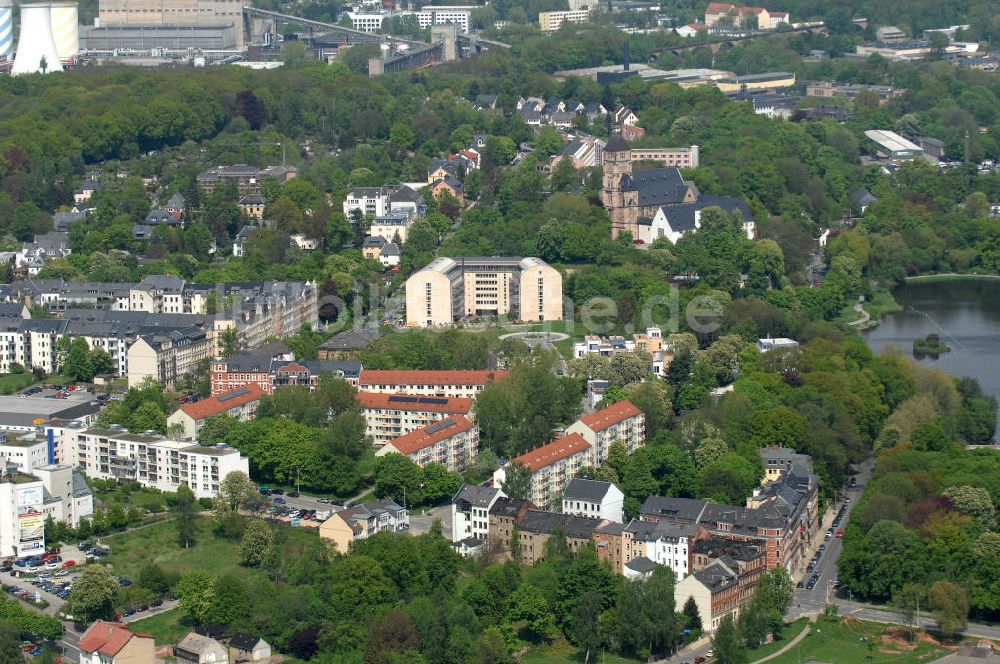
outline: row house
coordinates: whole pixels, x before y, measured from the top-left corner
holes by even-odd
[[[131,434],[118,424],[106,429],[66,429],[61,446],[69,461],[80,468],[89,478],[112,479],[122,482],[135,481],[143,486],[173,493],[182,485],[188,486],[198,498],[212,498],[217,495],[221,481],[232,472],[240,472],[249,475],[249,461],[237,450],[226,445],[204,446],[187,441],[174,440],[154,433]]]
[[[359,389],[366,392],[379,393],[419,395],[473,399],[488,385],[507,376],[509,372],[496,370],[456,370],[446,371],[424,370],[363,370],[360,376]]]
[[[140,335],[129,348],[127,355],[129,387],[138,387],[151,378],[168,389],[173,389],[179,379],[197,376],[201,370],[202,362],[211,358],[214,353],[213,342],[203,329],[195,328],[185,328]]]
[[[510,498],[505,495],[501,495],[493,501],[492,505],[489,509],[489,523],[487,539],[497,546],[499,550],[509,555],[511,540],[517,527],[529,510],[537,509],[537,505],[526,499]]]
[[[695,524],[688,524],[665,521],[653,523],[648,521],[634,520],[624,527],[630,533],[633,548],[629,559],[643,557],[658,565],[671,569],[678,580],[682,579],[693,571],[690,554],[694,543],[699,537],[708,537],[709,533],[705,528]]]
[[[234,164],[236,165],[218,166],[205,171],[196,176],[196,183],[209,194],[218,186],[227,183],[234,183],[239,194],[260,193],[260,186],[262,181],[267,178],[274,178],[278,184],[283,184],[297,176],[297,168],[290,166],[273,166],[262,168],[245,164]]]
[[[655,522],[662,521],[701,525],[714,535],[735,540],[762,541],[768,569],[783,565],[791,574],[798,571],[808,563],[808,550],[819,529],[818,485],[816,476],[793,464],[778,480],[772,482],[747,500],[747,507],[720,505],[700,500],[650,496],[640,509],[640,520]]]
[[[694,599],[702,619],[702,629],[705,634],[713,634],[725,617],[730,616],[735,620],[741,607],[738,576],[735,566],[720,560],[678,582],[675,587],[675,602],[679,601],[682,607],[690,597]]]
[[[254,386],[271,395],[277,387],[302,386],[312,391],[316,389],[323,374],[331,374],[357,387],[362,366],[360,362],[340,360],[296,360],[293,353],[282,342],[269,342],[249,351],[235,354],[227,358],[215,358],[210,365],[210,389],[213,397],[243,387]]]
[[[630,454],[646,443],[644,414],[630,401],[624,400],[594,412],[583,415],[566,430],[567,434],[576,434],[580,436],[592,446],[594,456],[593,465],[598,466],[603,465],[607,459],[611,445],[617,442],[622,443]]]
[[[529,497],[534,504],[545,507],[558,502],[563,491],[581,468],[596,465],[593,446],[578,433],[569,433],[549,443],[520,455],[498,469],[493,474],[493,485],[502,487],[506,479],[506,468],[511,464],[523,465],[530,473],[531,488]]]
[[[391,499],[382,499],[336,512],[319,526],[319,538],[331,541],[335,550],[345,554],[349,552],[351,543],[357,540],[365,539],[379,532],[406,532],[409,528],[409,517],[408,510]]]
[[[357,393],[356,398],[366,422],[366,435],[371,438],[375,446],[381,447],[400,437],[449,417],[471,418],[473,399],[456,397],[440,397],[400,394],[373,393],[361,391]],[[478,446],[478,431],[475,442]]]
[[[393,439],[376,452],[377,457],[392,453],[402,454],[421,467],[434,463],[444,465],[449,471],[460,472],[473,461],[479,449],[479,431],[477,426],[466,417],[459,415],[445,418]]]

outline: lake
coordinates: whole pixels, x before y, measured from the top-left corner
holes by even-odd
[[[1000,399],[1000,280],[962,280],[931,283],[911,283],[892,291],[896,301],[905,308],[902,312],[885,315],[877,327],[862,333],[869,345],[877,352],[888,343],[894,343],[912,358],[912,341],[935,332],[953,350],[936,358],[928,357],[920,359],[922,363],[935,366],[954,376],[970,376],[978,379],[984,390]]]

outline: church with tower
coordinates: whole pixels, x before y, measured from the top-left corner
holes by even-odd
[[[612,134],[603,151],[603,179],[600,194],[602,203],[610,216],[613,239],[627,231],[634,240],[649,243],[663,236],[673,242],[686,232],[695,232],[700,225],[700,213],[705,207],[716,206],[730,213],[736,212],[740,214],[749,237],[753,238],[753,223],[749,208],[743,198],[702,195],[694,181],[685,181],[677,167],[656,168],[634,171],[631,149],[620,134]]]

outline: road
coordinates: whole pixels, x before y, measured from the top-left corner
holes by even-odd
[[[409,533],[414,536],[423,534],[429,532],[434,520],[440,518],[442,525],[442,532],[444,537],[451,541],[452,523],[451,505],[449,504],[432,508],[422,515],[411,515]]]

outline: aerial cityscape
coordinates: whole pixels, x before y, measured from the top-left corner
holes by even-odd
[[[1000,363],[1000,50],[1000,7],[991,0],[900,2],[767,0],[754,5],[689,0],[481,0],[465,5],[409,0],[0,0],[0,515],[0,664],[951,664],[1000,662]]]

